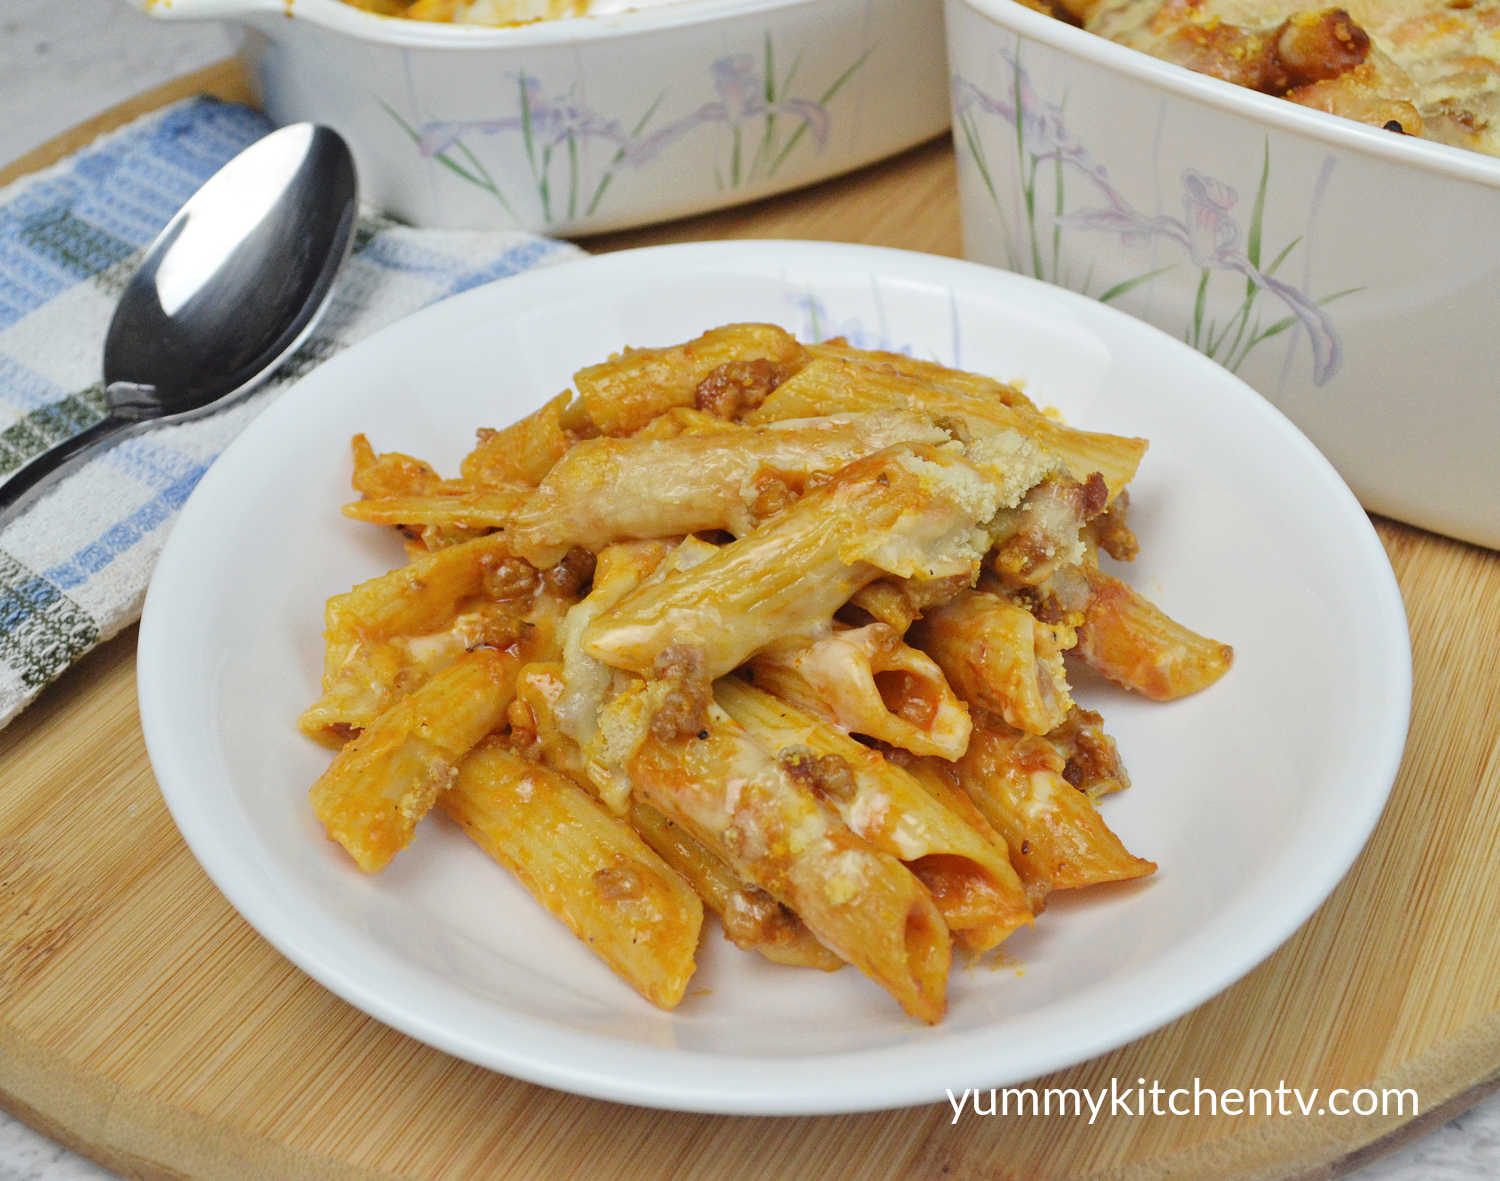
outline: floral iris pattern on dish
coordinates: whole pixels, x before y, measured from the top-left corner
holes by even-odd
[[[1011,70],[1011,87],[997,96],[960,77],[954,77],[953,101],[956,130],[997,210],[1010,268],[1081,291],[1108,304],[1184,264],[1199,271],[1191,306],[1181,308],[1182,339],[1235,373],[1258,347],[1290,330],[1301,330],[1310,344],[1314,383],[1326,384],[1341,368],[1342,342],[1326,306],[1358,288],[1315,298],[1277,275],[1304,240],[1296,236],[1263,264],[1267,252],[1262,234],[1272,165],[1267,141],[1246,230],[1239,223],[1239,191],[1223,180],[1189,168],[1180,175],[1181,215],[1159,208],[1151,214],[1136,207],[1112,184],[1108,172],[1068,130],[1062,105],[1042,99],[1015,55],[1002,52],[1000,58]],[[1068,230],[1114,234],[1128,247],[1174,246],[1185,256],[1182,261],[1146,270],[1095,292],[1092,266],[1082,276],[1069,270],[1062,242]],[[1013,143],[1019,201],[1007,201],[981,131],[986,121],[998,121],[1013,129],[1004,139]]]
[[[799,314],[800,324],[794,331],[801,340],[817,343],[840,338],[855,348],[901,353],[910,356],[914,353],[910,345],[892,338],[881,314],[877,318],[879,323],[873,327],[867,325],[862,317],[857,316],[841,318],[830,312],[823,300],[809,292],[789,296],[789,301]]]
[[[578,84],[563,93],[552,93],[539,78],[524,74],[516,77],[516,112],[491,118],[431,121],[416,127],[386,103],[385,110],[399,123],[422,156],[490,194],[514,218],[516,193],[506,192],[468,140],[473,136],[519,136],[538,206],[547,225],[597,213],[619,172],[649,168],[673,145],[705,129],[716,137],[714,175],[719,189],[738,190],[770,181],[806,139],[820,152],[828,142],[833,123],[830,106],[873,51],[864,50],[815,99],[793,93],[802,62],[800,52],[784,72],[778,69],[774,45],[768,34],[760,63],[749,53],[730,54],[712,62],[707,73],[714,97],[674,120],[653,127],[667,94],[660,94],[630,126],[589,107],[578,95]],[[602,162],[587,158],[589,145],[600,144],[606,153]]]

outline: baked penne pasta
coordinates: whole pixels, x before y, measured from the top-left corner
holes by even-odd
[[[1044,737],[1025,734],[988,715],[977,714],[969,751],[948,771],[1009,846],[1012,863],[1036,905],[1053,889],[1069,889],[1145,876],[1155,871],[1155,863],[1132,855],[1109,828],[1087,794],[1070,784],[1064,776],[1067,761],[1062,752]]]
[[[609,813],[567,776],[529,761],[491,737],[464,757],[453,784],[439,794],[439,805],[488,855],[511,871],[531,895],[651,1003],[670,1009],[681,1001],[692,973],[702,919],[702,905],[695,891],[623,821]]]
[[[630,349],[602,363],[584,368],[574,375],[574,383],[591,422],[605,435],[626,435],[642,427],[658,415],[679,406],[706,409],[728,418],[736,415],[722,412],[756,402],[805,362],[805,349],[789,334],[775,325],[748,323],[714,328],[691,342],[663,349]]]
[[[982,955],[1040,914],[1050,891],[1148,876],[1156,866],[1128,852],[1094,805],[1130,780],[1099,715],[1074,703],[1062,660],[1066,650],[1120,682],[1163,699],[1204,687],[1229,667],[1230,648],[1188,631],[1098,566],[1100,552],[1128,561],[1139,545],[1124,516],[1144,440],[1078,430],[1042,413],[1016,385],[837,340],[805,347],[774,324],[733,324],[671,347],[631,350],[575,374],[575,385],[510,427],[483,431],[453,480],[418,459],[355,439],[352,518],[402,530],[411,561],[328,601],[322,697],[300,719],[306,733],[341,750],[309,793],[317,820],[366,872],[388,864],[435,802],[645,998],[669,1008],[685,996],[706,906],[731,942],[777,963],[830,970],[851,962],[923,1022],[942,1018],[952,946]]]
[[[669,556],[677,558],[685,546],[659,541],[621,543],[602,551],[590,593],[566,615],[561,632],[563,690],[554,707],[561,732],[577,746],[583,774],[613,811],[623,815],[627,810],[631,783],[621,769],[620,743],[630,741],[629,733],[600,726],[604,706],[626,689],[639,686],[634,679],[603,663],[585,650],[584,639],[595,618],[661,571]],[[690,552],[697,544],[710,551],[706,543],[685,543]]]
[[[510,555],[502,536],[486,536],[424,557],[329,600],[325,612],[325,655],[322,696],[298,720],[303,733],[335,747],[361,730],[400,697],[475,645],[501,646],[516,641],[527,626],[548,628],[557,604],[539,595],[542,585],[535,569]]]
[[[801,495],[810,476],[836,471],[856,459],[899,443],[946,443],[949,437],[925,415],[904,412],[878,415],[848,415],[773,424],[759,428],[735,427],[731,446],[721,433],[686,433],[668,439],[600,437],[577,445],[556,465],[512,522],[514,551],[539,565],[548,565],[574,544],[596,550],[617,540],[676,536],[715,529],[743,535]]]
[[[923,616],[908,633],[910,641],[929,655],[965,701],[1000,716],[1006,723],[1030,733],[1043,734],[1062,724],[1072,703],[1057,629],[1040,621],[1024,608],[985,591],[966,590]]]
[[[1231,646],[1207,638],[1178,623],[1127,584],[1098,570],[1085,570],[1091,593],[1074,651],[1089,666],[1110,679],[1157,701],[1167,701],[1200,691],[1218,680],[1230,667],[1234,654]]]
[[[814,640],[776,644],[754,658],[750,666],[756,686],[805,709],[827,714],[845,731],[870,737],[914,753],[955,760],[967,748],[971,726],[968,708],[955,694],[940,669],[928,655],[905,644],[893,629],[880,622],[856,629],[846,628]]]
[[[480,429],[476,445],[460,464],[463,479],[473,485],[484,487],[511,485],[536,486],[580,437],[585,437],[593,429],[581,407],[575,405],[571,391],[562,393],[531,414],[500,430]]]
[[[347,743],[309,792],[315,814],[331,838],[341,845],[364,872],[377,872],[412,839],[417,822],[430,810],[440,790],[451,784],[461,758],[504,721],[520,663],[514,655],[491,648],[479,648],[465,654],[410,695],[390,707],[358,737]]]
[[[1018,506],[1001,512],[991,530],[995,545],[988,566],[1002,587],[1014,590],[1039,585],[1063,567],[1084,563],[1088,553],[1087,522],[1106,508],[1106,490],[1102,478],[1097,473],[1081,484],[1067,477],[1046,479],[1030,490]]]
[[[817,631],[854,592],[883,574],[934,578],[973,573],[989,542],[983,529],[1005,503],[1014,503],[1036,477],[1036,467],[1022,455],[1007,481],[968,461],[951,446],[890,448],[848,465],[832,481],[741,538],[725,546],[695,569],[639,590],[596,618],[583,640],[584,650],[606,664],[645,674],[670,644],[700,652],[705,679],[725,674],[774,640]]]
[[[965,574],[941,579],[911,579],[883,578],[862,588],[852,596],[841,617],[854,627],[870,622],[884,623],[900,635],[930,607],[945,602],[971,585],[972,579]]]
[[[922,411],[951,418],[975,438],[1014,430],[1033,439],[1060,459],[1075,480],[1084,482],[1092,473],[1101,472],[1111,499],[1133,478],[1147,447],[1146,440],[1081,431],[1034,411],[905,375],[887,366],[864,364],[826,355],[814,358],[774,390],[744,421],[751,424],[834,413],[902,409]]]
[[[392,452],[377,454],[365,434],[356,434],[351,441],[353,465],[351,484],[354,490],[368,497],[410,496],[437,493],[447,484],[427,462],[402,453]]]
[[[406,537],[408,553],[413,558],[479,536],[484,530],[449,524],[431,524],[402,520],[397,504],[422,504],[430,497],[436,500],[473,493],[474,487],[465,480],[444,480],[425,462],[405,454],[391,452],[377,455],[363,434],[353,438],[353,462],[352,487],[368,502],[380,502],[387,508],[383,514],[379,508],[346,510],[346,516],[397,526]]]
[[[704,903],[720,920],[727,939],[742,949],[755,952],[776,963],[834,971],[844,967],[844,960],[820,943],[795,913],[761,889],[739,879],[725,860],[649,804],[635,802],[630,811],[630,822],[643,839],[697,890]]]
[[[734,677],[716,682],[715,700],[754,740],[774,754],[785,771],[808,786],[836,810],[850,830],[877,849],[901,860],[928,889],[951,932],[973,952],[990,951],[1021,925],[1030,925],[1032,918],[1020,880],[1011,865],[1003,842],[995,845],[947,808],[897,765],[818,718]]]
[[[1111,502],[1103,513],[1089,521],[1084,534],[1084,541],[1090,557],[1089,565],[1097,565],[1097,551],[1101,549],[1111,557],[1123,562],[1133,561],[1139,553],[1139,542],[1127,522],[1129,503],[1129,490],[1127,489]]]
[[[987,820],[969,795],[957,786],[950,764],[933,758],[913,755],[905,751],[893,749],[882,752],[890,761],[904,771],[945,809],[963,821],[984,840],[1009,853],[1006,841]]]
[[[564,773],[575,780],[588,786],[589,779],[578,743],[563,730],[558,714],[558,707],[566,690],[561,660],[547,660],[528,663],[517,674],[516,695],[508,714],[509,744],[527,757]]]
[[[905,377],[940,386],[968,396],[978,401],[997,403],[1013,409],[1036,414],[1042,413],[1018,386],[989,377],[952,368],[901,353],[853,348],[844,341],[831,340],[808,346],[808,353],[814,358],[826,357],[863,366],[884,368]]]
[[[818,942],[798,916],[757,887],[739,878],[724,859],[655,809],[639,800],[629,801],[626,814],[631,825],[657,853],[692,885],[707,906],[720,920],[727,938],[741,949],[757,952],[773,962],[833,971],[845,962]],[[589,785],[585,761],[576,743],[563,731],[556,713],[565,691],[562,664],[535,663],[522,670],[517,680],[517,702],[512,708],[511,742],[524,744],[538,760],[571,776],[576,782]],[[516,706],[521,706],[525,716],[516,719]]]
[[[741,430],[743,424],[691,406],[677,406],[652,419],[644,426],[630,434],[629,438],[638,440],[675,438],[685,435],[719,434]]]
[[[369,523],[395,526],[407,529],[430,526],[448,529],[498,529],[508,524],[528,501],[529,490],[520,485],[419,495],[375,497],[349,503],[342,510],[345,517]],[[559,560],[569,547],[563,547],[545,566]]]
[[[796,912],[822,943],[884,987],[910,1015],[933,1024],[943,1015],[951,946],[948,930],[929,893],[897,859],[872,849],[821,806],[810,790],[795,782],[771,755],[716,706],[710,706],[702,734],[665,742],[648,733],[625,766],[638,795],[726,858],[735,871]]]

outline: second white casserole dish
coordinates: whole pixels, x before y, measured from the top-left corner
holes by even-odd
[[[249,30],[244,52],[262,106],[278,122],[310,120],[329,124],[351,140],[368,200],[414,225],[454,228],[521,228],[558,235],[591,233],[674,218],[776,193],[852,169],[941,133],[949,122],[939,0],[686,0],[619,13],[492,28],[379,17],[333,0],[135,0],[156,18],[237,19]]]
[[[1329,457],[1368,509],[1482,545],[1500,547],[1500,161],[1329,116],[1156,60],[1005,0],[947,0],[954,119],[966,255],[1067,286],[1148,320],[1225,365],[1285,411]]]

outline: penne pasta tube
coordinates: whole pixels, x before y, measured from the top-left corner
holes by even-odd
[[[693,649],[700,653],[703,675],[708,681],[728,672],[773,641],[817,631],[854,592],[885,573],[933,578],[976,573],[977,561],[990,544],[984,527],[1004,504],[1015,503],[1036,478],[1036,467],[1019,462],[1007,478],[969,463],[951,446],[890,448],[848,465],[831,482],[737,540],[723,546],[694,569],[641,588],[595,618],[583,640],[584,650],[608,665],[645,674],[669,645]]]
[[[673,545],[663,542],[639,542],[612,546],[603,552],[593,588],[587,598],[570,610],[560,631],[561,687],[550,704],[560,731],[577,749],[578,775],[589,782],[613,811],[625,814],[631,785],[621,769],[624,750],[637,739],[638,725],[649,725],[663,738],[698,730],[697,712],[708,697],[707,682],[700,678],[695,660],[678,661],[679,652],[669,649],[649,683],[603,664],[582,650],[581,639],[597,612],[604,610],[633,588],[697,564],[717,550],[712,544],[690,537]]]
[[[1102,514],[1090,520],[1085,532],[1085,540],[1094,555],[1089,564],[1097,565],[1096,550],[1101,549],[1111,557],[1123,562],[1133,561],[1139,553],[1139,543],[1127,522],[1129,503],[1129,489],[1116,498]]]
[[[1077,644],[1077,628],[1083,621],[1084,615],[1093,593],[1087,577],[1087,562],[1061,565],[1045,579],[1033,586],[1006,590],[997,579],[981,578],[981,587],[1026,607],[1034,615],[1055,627],[1060,647],[1070,651]]]
[[[432,806],[440,790],[451,784],[461,758],[505,720],[520,662],[515,655],[488,647],[468,652],[409,696],[395,703],[338,753],[310,791],[313,810],[330,838],[342,845],[364,872],[378,872],[411,840],[417,823]]]
[[[1200,691],[1217,681],[1231,666],[1234,651],[1229,645],[1207,638],[1177,622],[1127,584],[1096,569],[1086,569],[1091,595],[1078,631],[1077,655],[1089,666],[1115,682],[1157,701],[1171,700]]]
[[[627,435],[674,407],[687,406],[714,412],[756,402],[805,361],[805,351],[795,338],[776,325],[748,323],[714,328],[692,341],[666,348],[630,349],[604,362],[579,370],[573,381],[590,419],[602,434]]]
[[[393,452],[377,454],[363,433],[352,437],[353,467],[351,483],[354,490],[368,497],[412,496],[434,493],[445,484],[430,465],[409,455]]]
[[[891,750],[884,753],[889,760],[904,771],[930,795],[951,813],[962,820],[983,839],[1008,853],[1008,847],[1004,839],[985,818],[973,801],[955,782],[951,765],[945,761],[913,755],[905,751]]]
[[[1102,818],[1089,796],[1065,779],[1066,760],[1061,751],[1044,737],[1025,734],[988,715],[978,714],[969,749],[949,772],[1008,844],[1012,863],[1036,905],[1051,889],[1066,889],[1141,877],[1156,871],[1154,863],[1130,854]]]
[[[439,805],[488,855],[514,873],[528,892],[647,1000],[668,1010],[680,1003],[692,973],[702,919],[702,904],[692,888],[623,821],[612,815],[566,775],[526,760],[492,737],[464,757],[453,784],[439,795]]]
[[[351,591],[330,599],[324,615],[328,630],[383,638],[426,631],[448,619],[459,602],[484,590],[486,579],[506,571],[514,560],[503,536],[488,535],[464,545],[452,547],[360,584]]]
[[[566,774],[577,781],[587,784],[588,778],[578,744],[562,728],[558,715],[558,706],[566,691],[563,663],[555,660],[530,662],[519,671],[516,683],[516,696],[508,715],[510,745],[525,756]]]
[[[690,435],[737,433],[746,429],[737,422],[690,406],[677,406],[657,416],[629,436],[636,439],[667,439]]]
[[[437,525],[401,526],[400,531],[404,537],[403,545],[408,561],[414,561],[444,549],[475,539],[488,533],[488,529]]]
[[[982,838],[1009,854],[1005,840],[988,822],[969,796],[951,781],[951,767],[945,762],[923,757],[911,756],[907,752],[893,751],[891,757],[926,791],[956,816],[960,818]],[[985,942],[986,931],[983,927],[972,930],[959,930],[954,933],[955,942],[970,954],[980,954],[989,949]],[[1022,881],[1022,901],[1032,916],[1042,913],[1047,891]]]
[[[849,600],[849,622],[857,626],[865,622],[879,622],[888,625],[899,635],[904,634],[911,624],[932,606],[946,601],[969,586],[972,581],[966,576],[961,575],[942,579],[908,579],[882,578],[861,588]]]
[[[679,435],[669,439],[603,437],[578,444],[556,465],[515,518],[511,535],[516,552],[539,565],[548,565],[573,544],[596,550],[617,540],[676,536],[718,529],[741,535],[800,496],[810,475],[832,472],[865,455],[899,443],[944,443],[949,439],[926,415],[902,412],[878,415],[852,415],[777,424],[762,428],[733,428],[733,442],[726,444],[725,433]]]
[[[967,747],[971,725],[967,706],[960,700],[930,656],[904,643],[893,629],[878,622],[862,628],[840,630],[811,641],[793,641],[772,646],[753,659],[751,666],[755,685],[804,709],[828,714],[839,727],[918,754],[956,760]]]
[[[582,418],[581,411],[571,406],[573,399],[571,392],[564,392],[530,414],[501,430],[480,429],[476,446],[461,462],[460,472],[466,482],[484,487],[520,484],[534,487],[577,440],[579,434],[567,425]]]
[[[943,1014],[952,943],[946,926],[928,891],[897,859],[879,852],[853,834],[719,708],[711,705],[702,736],[663,741],[648,733],[625,764],[637,796],[688,829],[691,834],[723,856],[737,873],[795,911],[821,942],[888,990],[910,1015],[934,1024]]]
[[[736,946],[781,964],[835,971],[844,966],[844,960],[817,941],[795,913],[761,889],[743,882],[723,859],[649,804],[633,802],[629,820],[644,841],[695,888],[705,905],[719,917],[726,937]]]
[[[445,481],[425,462],[400,453],[376,454],[363,434],[353,437],[354,467],[352,485],[369,502],[380,501],[388,510],[383,516],[378,509],[346,511],[349,516],[398,527],[406,536],[408,553],[412,559],[479,536],[484,530],[448,524],[409,522],[399,519],[411,502],[420,503],[426,498],[457,496],[472,492],[472,487],[463,481]],[[391,511],[398,502],[408,504],[405,510]]]
[[[1007,723],[1029,733],[1044,734],[1062,724],[1072,703],[1056,631],[1020,606],[983,591],[967,590],[926,614],[908,632],[908,639],[931,657],[960,696],[972,705],[998,715]]]
[[[1023,589],[1041,584],[1062,567],[1081,563],[1087,552],[1085,523],[1104,509],[1106,490],[1102,477],[1097,473],[1081,484],[1069,478],[1048,478],[1029,491],[1018,507],[1001,511],[992,529],[995,546],[989,565],[1002,587],[1009,589]]]
[[[537,610],[536,626],[547,625],[550,605],[536,602],[539,574],[522,560],[511,556],[502,535],[491,535],[435,552],[329,600],[325,612],[325,658],[321,697],[298,720],[304,734],[337,747],[409,691],[472,646],[509,644],[521,636],[528,611]]]
[[[774,390],[744,421],[751,424],[841,412],[874,411],[899,408],[954,418],[975,438],[1012,430],[1027,436],[1061,459],[1073,479],[1082,482],[1095,472],[1101,473],[1111,500],[1132,480],[1147,447],[1146,440],[1078,430],[1035,411],[900,373],[891,368],[824,355],[816,357]]]
[[[762,890],[742,880],[719,855],[648,804],[633,799],[626,804],[629,822],[652,848],[693,886],[709,909],[720,918],[726,937],[742,950],[755,951],[773,962],[833,971],[845,962],[818,942],[797,915]],[[592,788],[584,759],[576,743],[561,730],[556,711],[565,689],[561,664],[537,662],[522,670],[517,682],[517,705],[524,707],[524,718],[518,718],[513,705],[511,737],[532,748],[539,760]]]
[[[618,767],[619,759],[606,754],[615,735],[599,730],[599,716],[605,704],[633,680],[585,652],[582,640],[594,619],[655,574],[674,550],[669,542],[620,543],[601,552],[590,593],[570,610],[561,627],[562,689],[553,709],[562,733],[578,747],[582,776],[595,787],[608,807],[619,815],[626,811],[630,783]]]
[[[368,523],[406,528],[432,526],[448,528],[498,529],[507,526],[527,502],[530,490],[518,486],[504,488],[494,487],[477,490],[448,491],[438,494],[374,497],[346,504],[342,510],[344,516]],[[559,560],[569,547],[565,547],[540,565],[550,565]],[[512,552],[521,552],[512,545]]]
[[[982,402],[992,402],[1029,413],[1042,413],[1017,385],[895,352],[858,349],[836,340],[808,346],[808,351],[814,358],[827,357],[868,367],[880,367],[919,381],[941,385]]]
[[[817,717],[731,676],[715,683],[717,704],[758,743],[771,751],[789,774],[809,787],[836,810],[849,828],[878,850],[901,860],[928,889],[948,926],[973,951],[988,951],[1032,918],[1021,883],[1009,861],[1004,844],[993,844],[929,793],[904,770]]]

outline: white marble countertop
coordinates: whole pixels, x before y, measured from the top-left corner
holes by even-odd
[[[228,30],[212,24],[168,24],[147,19],[119,0],[0,0],[0,163],[13,159],[62,131],[136,93],[227,56],[234,42]],[[1500,1093],[1472,1110],[1352,1175],[1359,1181],[1487,1181],[1500,1175]],[[96,1181],[114,1176],[0,1112],[0,1181]]]

